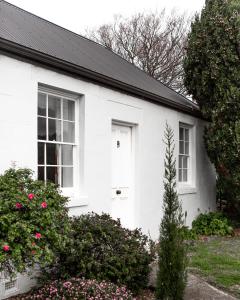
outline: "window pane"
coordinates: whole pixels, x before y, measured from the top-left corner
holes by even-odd
[[[183,172],[182,179],[183,182],[187,182],[188,180],[187,176],[188,172],[188,170],[187,169],[183,169],[182,172]]]
[[[180,168],[184,167],[182,165],[182,157],[183,156],[179,155],[179,168]]]
[[[65,120],[74,121],[75,119],[75,102],[73,101],[67,100],[63,100],[63,119]]]
[[[38,93],[38,115],[46,116],[46,95],[41,93]]]
[[[188,157],[182,157],[183,162],[183,166],[181,167],[185,168],[188,168]]]
[[[38,164],[43,165],[44,163],[44,143],[38,143]]]
[[[184,140],[184,128],[181,128],[180,126],[179,131],[179,138],[180,140]]]
[[[61,121],[58,120],[48,119],[48,135],[49,135],[48,139],[51,141],[61,141]]]
[[[58,167],[47,167],[47,181],[50,181],[56,184],[58,184],[58,177],[59,179],[58,171]]]
[[[189,152],[189,142],[185,142],[185,154],[187,154],[188,156]]]
[[[73,165],[73,146],[69,145],[62,145],[61,151],[62,155],[62,165]]]
[[[38,139],[42,140],[46,140],[46,118],[44,118],[38,117]]]
[[[62,187],[73,187],[73,168],[71,167],[63,167],[62,170]]]
[[[182,182],[182,169],[179,169],[179,182]]]
[[[47,161],[47,165],[59,165],[60,163],[60,153],[59,149],[60,149],[59,145],[55,144],[46,144],[46,151]]]
[[[38,180],[40,180],[44,181],[44,167],[38,167]]]
[[[185,142],[181,141],[179,143],[179,150],[180,154],[184,154],[184,143]]]
[[[189,141],[189,129],[185,128],[185,141]]]
[[[74,143],[75,141],[75,124],[73,123],[64,121],[63,124],[63,142],[65,142]]]
[[[48,116],[54,118],[59,118],[60,120],[61,116],[61,101],[59,97],[52,96],[48,96]]]

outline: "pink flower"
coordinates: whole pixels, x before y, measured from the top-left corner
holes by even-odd
[[[28,199],[31,200],[36,196],[32,193],[31,193],[29,194],[28,195]]]
[[[5,245],[1,248],[3,248],[3,251],[8,252],[10,250],[10,246],[9,245]]]
[[[70,288],[72,284],[71,282],[64,282],[63,285],[65,288]]]
[[[47,208],[47,203],[45,201],[41,203],[41,207],[43,208]]]
[[[15,204],[15,206],[17,209],[21,209],[22,208],[22,204],[18,202]]]
[[[40,239],[41,237],[41,233],[36,233],[35,236],[36,239]]]

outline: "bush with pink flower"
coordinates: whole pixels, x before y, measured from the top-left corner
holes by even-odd
[[[11,168],[0,176],[0,272],[4,270],[10,273],[18,272],[22,272],[37,263],[41,266],[46,266],[54,260],[56,249],[64,245],[67,240],[69,224],[66,206],[67,199],[61,195],[58,189],[54,184],[41,182],[33,179],[31,170],[27,169],[15,169]]]
[[[78,278],[73,278],[66,281],[64,280],[57,280],[50,282],[46,284],[40,288],[29,293],[24,295],[20,295],[14,298],[16,300],[26,300],[35,299],[44,300],[48,299],[61,300],[59,299],[70,300],[74,299],[77,300],[89,300],[93,299],[104,300],[132,300],[133,298],[132,293],[124,286],[119,286],[109,282],[104,281],[100,282],[93,280],[89,280]]]

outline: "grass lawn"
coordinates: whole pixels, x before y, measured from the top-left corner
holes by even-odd
[[[191,248],[190,255],[190,270],[202,276],[209,282],[231,293],[233,293],[240,298],[240,237],[236,238],[217,238],[206,242],[199,241]]]

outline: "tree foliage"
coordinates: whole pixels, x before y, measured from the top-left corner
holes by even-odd
[[[183,85],[183,72],[182,61],[184,57],[189,20],[185,15],[178,15],[172,12],[172,15],[166,15],[165,9],[158,13],[140,13],[128,18],[124,18],[120,16],[115,17],[114,23],[104,24],[97,29],[88,31],[87,36],[113,51],[131,63],[135,65],[156,79],[179,92],[184,93],[185,89]]]
[[[164,213],[163,218],[161,223],[159,244],[160,244],[158,256],[159,256],[159,268],[157,280],[157,286],[156,293],[157,299],[182,300],[186,283],[186,250],[181,229],[183,225],[183,218],[181,204],[178,199],[178,196],[176,190],[176,161],[174,158],[173,131],[167,124],[165,134],[166,151],[165,158],[165,174],[163,207]]]
[[[205,133],[205,140],[209,156],[216,168],[223,193],[228,200],[235,203],[240,202],[240,148],[239,131],[240,109],[240,2],[235,0],[206,0],[206,4],[200,15],[197,15],[191,27],[191,31],[188,38],[188,46],[184,63],[185,75],[185,84],[188,91],[198,103],[204,116],[211,121],[207,127]]]
[[[61,196],[57,188],[54,184],[33,180],[31,171],[27,169],[19,169],[17,170],[12,168],[6,171],[0,178],[0,272],[3,271],[12,275],[16,272],[24,272],[37,263],[41,266],[45,266],[54,260],[56,250],[62,247],[66,243],[69,226],[67,211],[65,207],[67,199]]]

